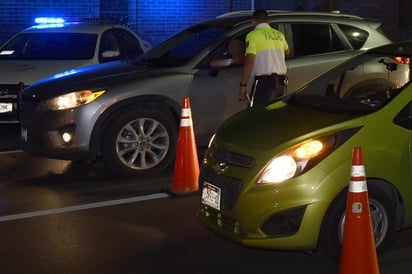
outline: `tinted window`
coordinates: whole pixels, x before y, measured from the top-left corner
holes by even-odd
[[[5,59],[45,60],[73,60],[90,59],[93,57],[97,38],[97,35],[80,33],[22,33],[6,44],[0,51],[0,58]]]
[[[185,58],[190,57],[194,55],[204,48],[222,32],[222,29],[218,28],[209,28],[205,29],[196,31],[189,33],[185,40],[183,40],[170,51],[171,55],[178,58]]]
[[[119,49],[117,45],[116,40],[113,35],[112,31],[106,31],[102,36],[101,38],[100,47],[99,51],[100,55],[104,52],[107,51],[119,51]]]
[[[270,23],[271,27],[275,29],[280,30],[278,28],[278,24],[276,23]]]
[[[144,53],[140,46],[139,42],[135,36],[134,36],[129,32],[125,30],[121,29],[115,29],[114,31],[114,35],[118,43],[121,50],[122,57],[136,57]]]
[[[354,113],[367,113],[375,111],[384,106],[394,98],[410,80],[409,74],[410,68],[410,59],[407,57],[393,59],[392,56],[378,55],[364,55],[339,66],[325,74],[321,75],[294,95],[291,102],[304,107],[331,112]]]
[[[396,116],[394,119],[394,123],[402,127],[407,129],[412,130],[412,104],[410,101]]]
[[[178,66],[182,65],[201,51],[208,47],[210,43],[216,39],[226,31],[227,31],[227,27],[220,27],[212,25],[197,25],[179,33],[175,36],[169,39],[143,56],[142,62],[157,66]]]
[[[361,29],[352,26],[344,25],[339,25],[339,26],[344,33],[350,43],[354,49],[359,49],[363,46],[367,39],[369,35],[369,33]]]
[[[292,23],[291,26],[293,35],[294,55],[297,56],[301,56],[326,53],[337,51],[344,50],[345,48],[333,29],[327,24],[304,24]]]

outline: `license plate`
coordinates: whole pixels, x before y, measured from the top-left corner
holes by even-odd
[[[14,111],[13,110],[13,104],[11,103],[0,103],[0,113],[5,113]]]
[[[202,193],[201,200],[202,203],[211,207],[215,209],[220,210],[221,190],[219,187],[213,185],[206,182],[204,182],[203,187]]]

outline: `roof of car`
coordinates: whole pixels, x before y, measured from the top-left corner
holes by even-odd
[[[338,11],[323,12],[313,11],[300,11],[280,10],[267,10],[267,12],[270,17],[282,15],[295,16],[330,16],[344,18],[362,19],[364,18],[354,15],[352,15],[341,13]],[[246,16],[250,19],[254,11],[255,10],[238,10],[240,11],[235,11],[222,14],[218,16],[217,17],[217,18],[226,17],[239,17]]]
[[[374,20],[369,20],[359,16],[341,13],[337,11],[326,12],[308,11],[297,11],[275,10],[268,10],[269,17],[273,20],[276,19],[286,19],[301,20],[305,21],[310,19],[312,21],[337,21],[350,20],[360,22],[377,23],[379,26],[381,23]],[[209,20],[203,23],[214,24],[233,26],[239,25],[251,22],[251,17],[253,13],[253,10],[241,10],[222,14],[213,19]]]
[[[61,23],[57,23],[37,24],[30,27],[24,30],[23,32],[53,32],[57,30],[60,32],[70,32],[91,33],[99,33],[109,28],[115,27],[120,28],[126,28],[109,20],[97,20],[83,21],[79,20],[77,21],[72,21]]]

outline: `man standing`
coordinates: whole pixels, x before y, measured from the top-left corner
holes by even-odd
[[[246,48],[243,72],[240,84],[240,100],[247,102],[251,106],[269,101],[286,94],[287,78],[286,74],[287,70],[285,59],[285,55],[289,54],[290,50],[286,40],[283,34],[269,25],[269,18],[266,10],[256,10],[253,14],[252,19],[252,23],[255,29],[246,35]],[[251,91],[249,96],[247,90],[248,82],[253,74],[253,82],[251,85]]]

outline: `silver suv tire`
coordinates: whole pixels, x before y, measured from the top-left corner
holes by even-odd
[[[150,107],[143,107],[138,106],[123,110],[110,120],[106,129],[102,137],[102,157],[106,166],[116,173],[122,176],[129,177],[139,175],[145,175],[158,173],[164,170],[173,162],[175,153],[178,134],[177,128],[177,124],[171,117],[170,112]]]

